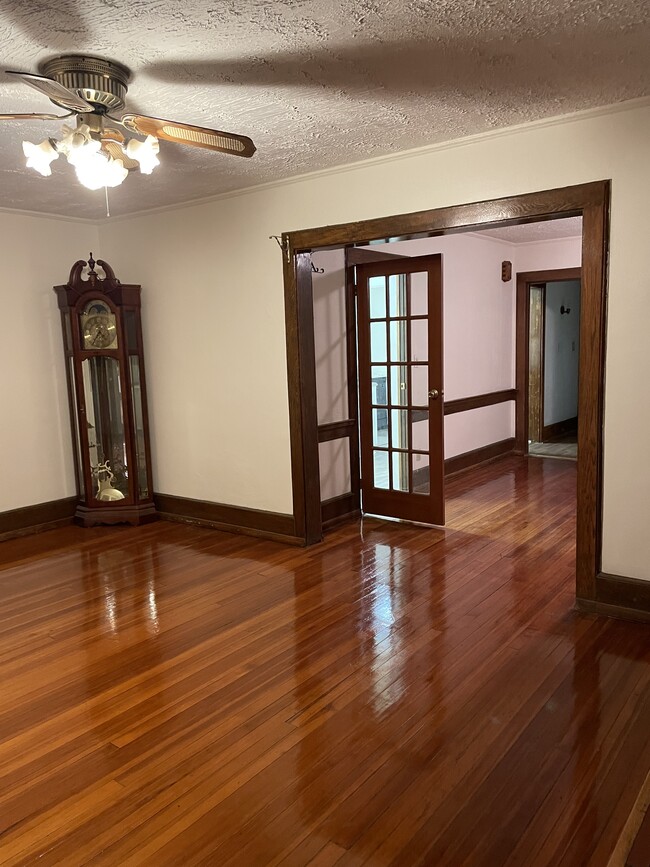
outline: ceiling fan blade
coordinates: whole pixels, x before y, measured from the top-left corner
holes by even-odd
[[[18,113],[4,114],[0,114],[0,120],[59,120],[67,118],[73,113],[72,112],[63,115],[59,115],[44,113],[30,113],[24,114]]]
[[[24,83],[39,91],[57,104],[72,111],[83,113],[95,111],[92,105],[76,93],[48,77],[35,74],[7,70],[6,73],[20,78]]]
[[[128,129],[134,132],[185,145],[204,148],[229,154],[246,157],[251,157],[256,151],[255,145],[250,138],[235,134],[173,121],[133,114],[124,114],[119,121]]]
[[[124,135],[119,130],[114,127],[105,126],[101,133],[101,138],[103,142],[109,140],[124,144],[126,140]]]

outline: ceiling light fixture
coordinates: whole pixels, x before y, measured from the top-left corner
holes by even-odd
[[[6,71],[18,80],[45,95],[57,106],[68,111],[66,115],[43,113],[24,114],[20,113],[0,114],[0,120],[55,120],[77,115],[76,128],[64,127],[62,139],[58,140],[49,137],[39,144],[23,142],[27,165],[46,177],[52,174],[51,163],[62,154],[75,169],[79,181],[91,190],[119,186],[131,170],[139,169],[142,174],[150,174],[158,164],[159,139],[190,147],[195,147],[242,157],[251,157],[255,152],[255,146],[249,137],[214,129],[123,111],[131,73],[128,68],[117,62],[84,55],[63,55],[43,62],[39,67],[39,73]],[[146,138],[127,140],[117,126]]]
[[[27,159],[27,167],[33,168],[43,176],[52,175],[51,163],[62,153],[75,169],[78,180],[88,189],[95,190],[105,187],[117,187],[128,177],[129,169],[138,166],[142,173],[150,174],[159,163],[157,155],[159,147],[158,140],[150,134],[143,142],[133,138],[127,142],[117,130],[104,131],[102,117],[91,118],[92,126],[80,115],[76,128],[63,126],[63,136],[59,141],[49,138],[37,145],[27,141],[23,142],[23,150]]]

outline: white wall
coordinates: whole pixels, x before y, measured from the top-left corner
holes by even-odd
[[[545,304],[544,394],[544,425],[549,425],[576,417],[578,413],[578,379],[580,307],[580,281],[563,281],[546,283]],[[562,307],[570,309],[570,313],[561,313]]]
[[[650,315],[650,269],[647,146],[650,136],[650,107],[639,103],[622,111],[596,112],[476,137],[448,146],[439,146],[268,186],[191,207],[110,222],[102,227],[102,251],[120,273],[145,286],[145,335],[153,426],[156,487],[160,491],[285,512],[291,509],[290,464],[281,255],[269,235],[285,231],[489,199],[602,179],[612,178],[605,444],[603,567],[609,572],[650,579],[650,467],[642,459],[650,433],[650,402],[637,400],[650,376],[650,346],[645,336]]]
[[[99,253],[97,228],[93,224],[15,214],[0,213],[0,265],[3,324],[0,354],[0,512],[71,496],[76,493],[60,314],[52,287],[67,282],[71,266],[77,259],[87,259],[89,252]]]

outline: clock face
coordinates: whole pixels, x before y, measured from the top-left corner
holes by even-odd
[[[115,318],[112,314],[106,313],[97,313],[85,316],[84,315],[82,324],[84,349],[88,350],[97,349],[112,349],[117,347],[117,335]]]

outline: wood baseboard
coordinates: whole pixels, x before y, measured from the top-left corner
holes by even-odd
[[[164,519],[208,527],[229,532],[268,539],[294,545],[303,545],[305,541],[296,535],[293,515],[253,509],[212,502],[155,493],[154,500],[159,516]]]
[[[11,510],[0,513],[0,541],[36,533],[66,525],[72,524],[78,497],[71,497]]]
[[[577,598],[575,604],[575,609],[580,612],[590,614],[595,614],[614,618],[624,620],[639,622],[650,622],[650,612],[627,607],[619,605],[609,604],[587,599]]]
[[[445,476],[451,475],[456,473],[488,462],[505,455],[513,453],[515,448],[515,438],[509,438],[504,440],[481,447],[477,449],[454,456],[445,460]]]
[[[650,619],[650,581],[602,573],[596,577],[596,603],[616,608],[623,609],[627,612],[632,611],[639,615],[644,615],[643,619]]]
[[[323,530],[329,530],[345,522],[357,519],[361,516],[357,494],[356,498],[353,492],[346,494],[323,501],[321,507]]]

